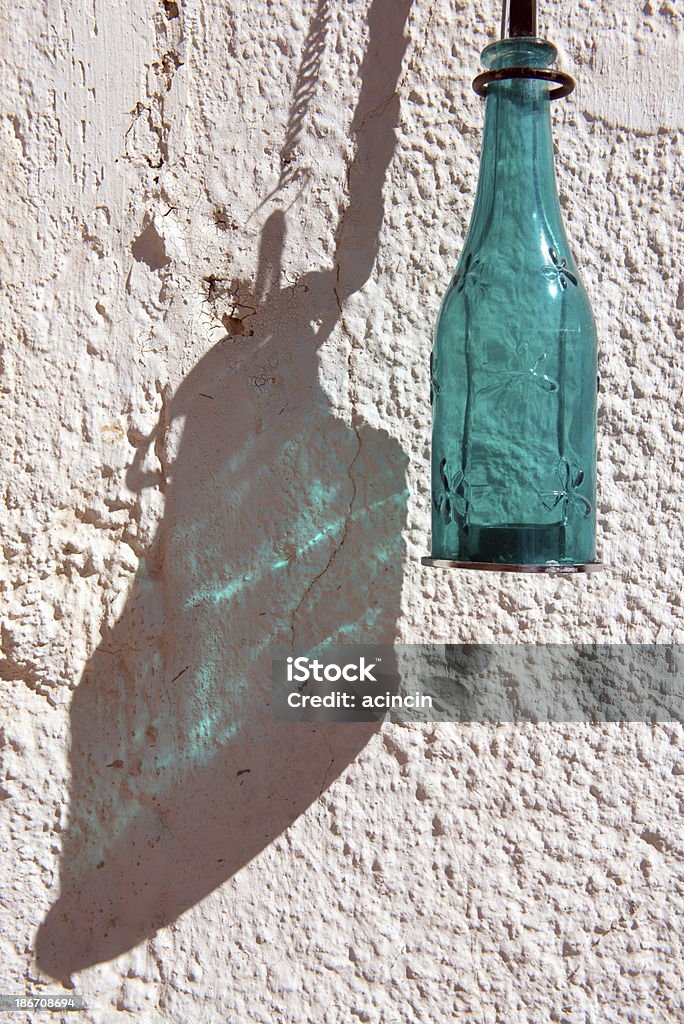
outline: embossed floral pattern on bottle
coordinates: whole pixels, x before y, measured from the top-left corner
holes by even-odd
[[[553,265],[544,267],[543,272],[545,278],[555,285],[562,291],[566,290],[569,282],[578,287],[578,281],[574,274],[567,269],[567,260],[559,256],[555,249],[549,248],[549,255]]]
[[[473,295],[479,293],[481,294],[485,289],[485,281],[483,275],[483,265],[481,261],[478,257],[474,258],[472,253],[469,253],[465,259],[463,270],[460,274],[456,276],[454,283],[457,292],[462,292],[465,290]]]
[[[548,394],[556,394],[559,389],[558,382],[542,371],[548,359],[548,352],[543,352],[536,356],[530,352],[530,346],[526,341],[517,346],[507,366],[501,369],[497,362],[485,362],[482,367],[496,379],[478,391],[478,395],[486,395],[497,399],[518,398],[528,399],[536,388]],[[495,375],[491,372],[496,367]]]
[[[470,503],[470,488],[463,471],[459,469],[453,473],[448,466],[446,458],[442,458],[439,465],[439,475],[442,489],[433,491],[433,502],[435,510],[441,517],[446,526],[457,521],[457,517],[467,520]]]
[[[556,474],[560,484],[560,489],[542,493],[541,499],[544,506],[549,512],[561,505],[562,522],[565,526],[576,515],[581,518],[586,518],[590,516],[592,509],[590,502],[582,495],[577,492],[584,480],[584,471],[565,457],[561,457],[556,470]]]

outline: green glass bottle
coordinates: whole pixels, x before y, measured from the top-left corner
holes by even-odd
[[[595,542],[596,416],[597,370],[596,333],[590,304],[566,237],[556,188],[550,114],[550,97],[571,91],[572,79],[549,69],[558,55],[554,45],[531,34],[502,39],[484,49],[481,59],[488,71],[473,84],[486,95],[485,127],[476,200],[462,256],[444,298],[436,326],[430,370],[433,417],[432,458],[432,553],[425,565],[544,572],[577,572],[597,568]]]

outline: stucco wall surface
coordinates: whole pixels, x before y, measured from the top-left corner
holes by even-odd
[[[263,710],[270,647],[313,644],[328,636],[409,641],[682,643],[682,621],[681,186],[682,11],[676,3],[545,0],[540,25],[560,48],[560,65],[579,79],[575,95],[553,106],[559,187],[572,245],[594,305],[601,346],[599,527],[605,573],[574,579],[440,573],[422,568],[430,519],[428,360],[433,320],[462,244],[474,197],[483,109],[470,86],[481,50],[498,32],[497,4],[448,0],[129,0],[25,0],[2,10],[2,550],[0,992],[78,992],[88,1007],[68,1020],[291,1024],[525,1022],[672,1024],[682,1020],[681,728],[676,723],[276,727]]]

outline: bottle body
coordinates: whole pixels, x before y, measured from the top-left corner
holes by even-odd
[[[465,248],[438,315],[431,361],[431,395],[433,406],[432,484],[433,558],[472,563],[530,566],[577,565],[595,561],[596,394],[597,388],[596,332],[591,308],[565,235],[555,181],[547,83],[533,79],[494,81],[489,87],[478,192]],[[555,51],[550,43],[505,40],[488,48],[483,55],[496,68],[496,61],[548,64]]]

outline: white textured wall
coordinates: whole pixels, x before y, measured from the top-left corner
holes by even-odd
[[[459,253],[473,200],[483,109],[469,84],[499,21],[496,2],[395,0],[179,1],[26,0],[3,13],[2,397],[3,539],[0,991],[57,990],[71,981],[90,1007],[78,1020],[405,1024],[409,1022],[673,1022],[682,1020],[680,818],[682,740],[677,726],[501,725],[278,730],[263,715],[262,685],[271,643],[312,642],[330,634],[408,640],[682,642],[681,267],[681,13],[675,3],[545,0],[541,17],[579,89],[554,107],[560,189],[573,246],[594,303],[601,343],[599,543],[608,571],[578,580],[443,574],[421,568],[429,527],[427,358],[439,300]]]

